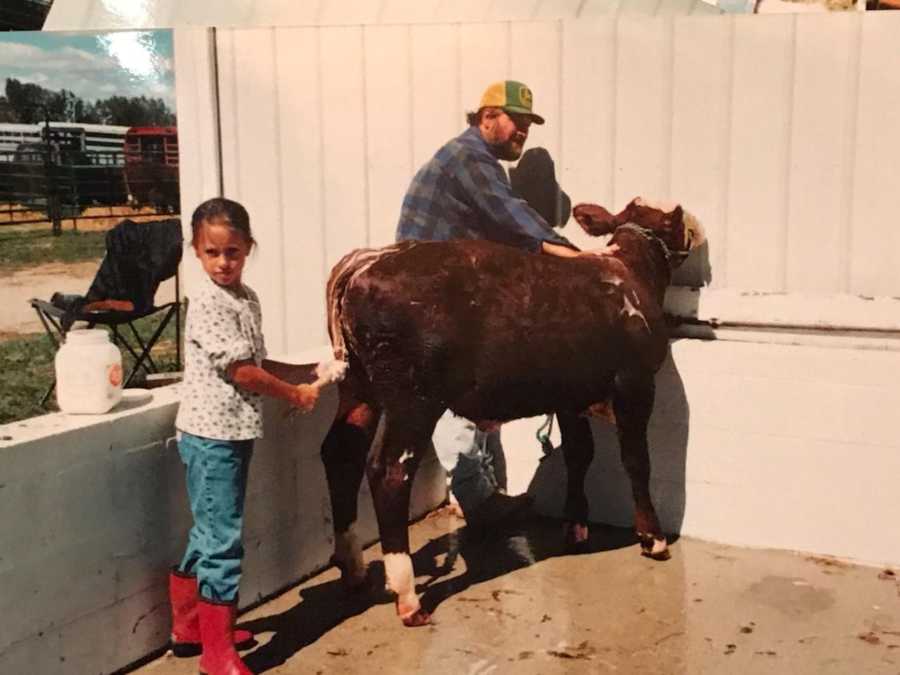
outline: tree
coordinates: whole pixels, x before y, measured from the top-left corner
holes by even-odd
[[[0,122],[7,123],[14,123],[19,121],[15,111],[9,103],[6,97],[0,97]]]
[[[163,100],[158,98],[114,96],[106,99],[96,101],[94,105],[95,112],[104,124],[131,126],[170,126],[175,124],[175,117]]]
[[[7,78],[5,90],[6,98],[19,121],[23,123],[33,123],[41,121],[44,116],[42,108],[46,107],[50,96],[52,92],[32,83],[23,83],[13,78]]]
[[[115,96],[90,102],[86,102],[69,90],[52,91],[32,83],[25,83],[13,78],[7,78],[5,92],[10,116],[23,123],[38,123],[44,121],[45,110],[51,121],[60,121],[82,123],[95,123],[126,126],[175,126],[176,118],[162,99],[156,98]],[[0,106],[0,117],[5,113]]]
[[[73,106],[73,119],[82,123],[95,124],[100,124],[100,119],[95,110],[94,106],[90,103],[86,103],[80,99],[76,99]]]

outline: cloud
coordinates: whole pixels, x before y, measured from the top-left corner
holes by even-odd
[[[20,67],[24,61],[30,61],[44,55],[43,51],[31,45],[16,43],[5,43],[0,51],[0,66],[5,67]]]
[[[111,33],[97,39],[104,46],[110,60],[115,62],[123,69],[137,77],[152,80],[158,79],[164,65],[158,57],[154,42],[143,39],[143,33]]]
[[[93,41],[82,35],[73,36],[68,44],[63,34],[30,34],[31,43],[15,37],[0,39],[0,69],[4,76],[30,82],[52,90],[67,89],[88,102],[113,95],[161,98],[174,110],[174,76],[172,59],[155,40],[156,33],[140,31],[99,34]],[[41,35],[49,36],[41,42]]]

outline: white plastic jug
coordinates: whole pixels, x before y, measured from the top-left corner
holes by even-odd
[[[100,414],[107,412],[121,400],[123,375],[121,354],[116,346],[112,344],[106,331],[99,329],[71,330],[66,335],[65,342],[56,353],[55,361],[57,402],[60,410],[67,413]]]

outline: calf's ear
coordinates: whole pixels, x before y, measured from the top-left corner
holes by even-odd
[[[600,205],[585,203],[574,206],[573,215],[575,219],[586,233],[592,236],[598,236],[610,233],[615,229],[615,217],[606,209]]]

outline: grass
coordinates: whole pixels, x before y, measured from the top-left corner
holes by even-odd
[[[53,236],[52,230],[46,228],[32,229],[8,228],[0,228],[0,274],[51,262],[69,263],[101,259],[105,253],[105,231],[64,231],[58,236]]]
[[[18,421],[57,410],[52,394],[45,409],[40,406],[39,401],[54,379],[54,350],[47,334],[33,334],[0,343],[0,424]],[[160,372],[172,372],[177,370],[175,340],[175,323],[173,318],[168,324],[151,355]],[[141,337],[145,342],[152,335],[162,318],[162,314],[141,319],[135,323]],[[129,373],[134,360],[126,350],[122,349],[124,371]],[[140,386],[140,374],[131,385]]]
[[[39,406],[40,399],[53,378],[53,352],[48,338],[44,335],[31,335],[0,343],[0,424],[7,423],[47,413],[50,408],[44,409]]]

